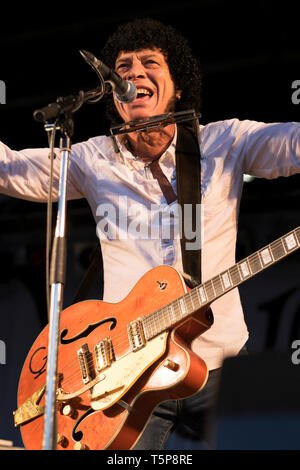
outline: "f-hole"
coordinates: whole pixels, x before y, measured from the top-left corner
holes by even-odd
[[[107,322],[111,322],[111,324],[109,328],[111,330],[116,327],[117,322],[116,318],[112,317],[105,319],[91,325],[89,325],[82,331],[73,337],[72,338],[64,339],[65,337],[68,333],[68,329],[63,329],[60,336],[60,340],[61,344],[68,344],[73,342],[81,338],[87,337],[89,334],[101,325],[106,323]]]
[[[77,428],[82,421],[87,417],[95,411],[91,408],[89,408],[78,420],[73,428],[72,433],[72,438],[77,442],[81,441],[83,437],[83,432],[81,431],[76,431]]]

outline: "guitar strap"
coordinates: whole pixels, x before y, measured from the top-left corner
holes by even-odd
[[[188,285],[192,287],[201,283],[201,249],[188,249],[188,244],[196,242],[190,238],[191,230],[197,235],[197,208],[201,203],[201,157],[196,129],[191,126],[186,124],[177,124],[177,138],[175,155],[176,159],[177,200],[182,210],[182,229],[181,244],[182,260],[185,279]],[[91,262],[74,298],[72,303],[75,303],[86,299],[93,281],[101,269],[103,269],[101,251],[98,243],[91,254]]]
[[[201,248],[189,249],[189,244],[195,245],[196,239],[198,240],[201,235],[201,218],[199,221],[199,211],[201,217],[201,158],[199,144],[196,130],[191,126],[184,124],[179,124],[177,127],[178,136],[176,146],[176,164],[177,186],[177,201],[181,208],[182,214],[182,228],[181,245],[182,259],[184,274],[189,276],[185,279],[191,288],[201,283]],[[192,234],[196,234],[193,240],[190,238]]]
[[[73,299],[72,304],[74,304],[81,301],[86,300],[91,290],[92,283],[97,279],[97,283],[99,280],[99,289],[98,287],[99,294],[101,290],[100,285],[101,281],[103,281],[103,274],[102,276],[103,269],[103,265],[102,254],[101,250],[100,243],[97,244],[92,251],[90,255],[90,263],[85,274]],[[94,300],[95,295],[91,296]]]

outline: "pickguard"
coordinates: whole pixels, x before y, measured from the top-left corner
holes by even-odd
[[[163,333],[148,341],[145,346],[138,350],[127,354],[111,364],[110,368],[104,369],[102,375],[104,379],[100,381],[93,387],[91,401],[91,407],[95,410],[104,410],[117,402],[130,388],[147,369],[160,357],[164,354],[166,347],[168,332]]]

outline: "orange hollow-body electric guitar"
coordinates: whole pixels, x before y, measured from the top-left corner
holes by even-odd
[[[191,350],[191,341],[212,326],[214,319],[209,305],[219,297],[296,250],[300,247],[300,226],[284,236],[206,282],[190,290],[179,273],[172,267],[160,266],[151,270],[143,276],[125,299],[118,303],[110,303],[94,300],[79,302],[62,311],[60,324],[57,385],[57,449],[126,450],[134,447],[155,407],[164,400],[185,398],[194,394],[203,388],[207,380],[208,372],[205,362]],[[44,410],[48,338],[48,325],[36,339],[28,354],[21,373],[18,391],[18,408],[14,414],[15,425],[20,426],[24,444],[27,449],[41,449],[43,440]]]

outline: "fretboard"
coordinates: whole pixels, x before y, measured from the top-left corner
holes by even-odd
[[[209,280],[191,290],[182,296],[156,311],[150,314],[143,319],[143,326],[146,339],[148,340],[160,333],[167,330],[198,310],[202,307],[207,306],[217,299],[231,290],[300,248],[300,226],[246,258]]]

